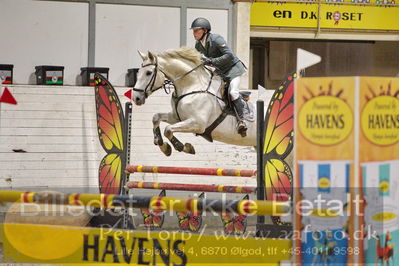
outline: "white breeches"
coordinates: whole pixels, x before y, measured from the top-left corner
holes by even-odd
[[[240,82],[240,76],[233,78],[230,83],[229,88],[229,92],[231,100],[232,101],[233,101],[239,98]]]

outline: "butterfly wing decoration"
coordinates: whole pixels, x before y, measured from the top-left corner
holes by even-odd
[[[287,78],[274,93],[268,107],[265,119],[265,134],[263,156],[264,160],[266,196],[266,200],[285,201],[291,200],[292,196],[292,173],[290,167],[284,159],[292,151],[293,145],[293,138],[294,134],[293,129],[294,108],[293,104],[294,80],[297,74],[290,74]],[[275,224],[285,224],[275,215],[272,219]]]
[[[178,219],[178,225],[180,229],[180,230],[185,231],[194,232],[198,232],[202,225],[202,212],[196,212],[185,211],[181,212],[176,212]],[[206,193],[201,193],[198,198],[203,198],[205,194]]]
[[[112,85],[101,75],[96,73],[94,77],[95,81],[95,95],[98,133],[100,142],[103,148],[107,153],[102,160],[99,167],[99,181],[100,193],[111,194],[119,194],[121,191],[121,183],[125,177],[125,172],[126,156],[127,150],[124,136],[123,138],[125,124],[123,112],[119,99]]]
[[[148,230],[161,229],[164,222],[164,217],[165,211],[160,211],[145,209],[140,209],[142,215],[144,220],[144,225]],[[165,190],[162,190],[159,195],[160,196],[166,196],[166,194]]]
[[[245,233],[247,225],[247,217],[246,215],[230,213],[229,212],[225,212],[221,214],[221,218],[223,223],[224,233],[227,235],[241,235]],[[250,195],[246,195],[243,199],[244,200],[248,200]]]

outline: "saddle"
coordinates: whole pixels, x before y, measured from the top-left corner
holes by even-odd
[[[230,84],[227,80],[221,85],[220,90],[223,101],[225,106],[221,114],[211,125],[206,128],[204,132],[200,134],[196,134],[197,136],[201,136],[210,142],[213,142],[213,139],[211,135],[212,131],[225,119],[227,115],[231,115],[235,117],[235,112],[229,95],[228,90]],[[243,112],[244,116],[244,120],[250,121],[251,122],[255,121],[254,108],[255,108],[253,103],[249,101],[249,97],[252,92],[244,91],[239,91],[240,97],[244,103],[244,108]]]
[[[251,122],[255,121],[254,112],[254,107],[253,103],[249,102],[250,97],[251,93],[250,91],[241,91],[239,92],[241,100],[244,102],[244,120],[250,121]],[[229,81],[224,81],[221,86],[220,89],[221,95],[223,100],[225,104],[224,112],[227,112],[228,115],[232,115],[235,116],[235,114],[230,96],[228,92],[229,87],[230,83]]]

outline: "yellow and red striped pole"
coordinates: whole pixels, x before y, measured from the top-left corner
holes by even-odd
[[[165,210],[198,212],[199,211],[224,212],[235,212],[239,214],[250,215],[267,215],[280,216],[290,211],[290,207],[288,202],[263,201],[243,200],[216,200],[196,198],[187,198],[165,197],[160,196],[152,197],[148,197],[127,195],[69,193],[68,194],[49,192],[35,192],[13,191],[0,191],[0,202],[40,203],[51,204],[60,204],[80,206],[99,207],[109,208],[114,207],[137,208],[144,208],[159,211]]]
[[[150,182],[130,181],[126,184],[126,188],[129,189],[137,188],[142,189],[157,189],[166,190],[189,191],[212,192],[238,193],[247,194],[256,193],[256,187],[246,186],[239,186],[219,185],[197,184],[172,183]]]
[[[236,169],[214,168],[204,168],[182,167],[178,167],[156,166],[134,165],[130,165],[126,167],[126,171],[129,173],[141,172],[148,173],[157,173],[176,174],[199,175],[204,175],[227,176],[253,177],[257,176],[256,175],[256,170],[242,170]]]

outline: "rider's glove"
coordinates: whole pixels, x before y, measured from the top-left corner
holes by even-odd
[[[202,55],[201,60],[204,65],[211,65],[209,66],[213,65],[213,58],[210,58],[203,56]]]

